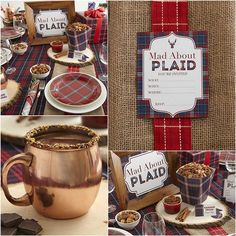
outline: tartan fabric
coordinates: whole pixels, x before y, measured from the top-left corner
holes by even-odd
[[[210,188],[214,173],[214,172],[209,176],[202,178],[188,178],[177,173],[176,174],[181,195],[183,202],[193,205],[199,204],[205,201],[206,200],[209,193]],[[213,171],[214,171],[213,167],[212,170]]]
[[[20,33],[16,31],[14,27],[3,27],[5,28],[1,28],[1,36],[3,37],[7,37],[11,36],[9,37],[14,37],[18,35],[20,35]]]
[[[49,59],[47,55],[47,51],[50,45],[41,45],[29,47],[27,51],[24,55],[20,55],[14,54],[8,65],[16,67],[17,71],[14,73],[8,75],[8,79],[12,79],[20,83],[22,93],[14,104],[7,109],[1,111],[1,115],[16,115],[21,114],[23,108],[26,100],[28,89],[31,83],[30,67],[36,64],[40,63],[44,63],[50,65],[51,69],[51,73],[46,79],[46,84],[50,80],[53,72],[54,67],[54,63]],[[99,52],[100,44],[91,44],[90,47],[95,54],[96,60],[94,64],[97,76],[101,74],[106,71],[106,67],[100,62],[99,57]],[[43,93],[39,98],[35,114],[36,115],[40,115],[44,114],[44,110],[46,102],[46,99]],[[28,42],[27,32],[21,39],[12,40],[11,39],[12,43],[17,43],[22,41],[24,42]],[[103,105],[105,114],[107,114],[107,101]],[[107,82],[103,82],[105,85],[107,88]],[[5,70],[7,65],[4,65]]]
[[[224,236],[225,234],[225,236],[229,234],[221,227],[217,226],[215,227],[211,227],[207,229],[210,234],[213,235],[219,235]]]
[[[88,40],[90,39],[92,29],[89,27],[90,28],[81,32],[73,31],[66,30],[66,34],[68,39],[69,53],[68,57],[73,57],[73,52],[76,50],[82,51],[85,50],[88,44]]]
[[[98,98],[100,96],[101,92],[101,87],[99,83],[97,81],[90,77],[86,75],[82,75],[78,73],[74,73],[70,75],[63,75],[61,76],[57,79],[53,81],[50,87],[50,91],[53,97],[57,99],[59,101],[66,104],[75,105],[84,105],[92,102]]]
[[[143,66],[142,59],[143,49],[148,49],[150,44],[153,39],[157,37],[161,37],[169,35],[172,32],[166,31],[168,32],[141,32],[137,34],[137,42],[138,46],[137,57],[138,57],[137,64],[137,110],[139,118],[171,118],[171,115],[167,113],[159,112],[153,110],[150,105],[149,100],[143,100],[143,80],[142,76],[143,72]],[[203,52],[203,99],[198,99],[195,108],[191,111],[183,112],[176,114],[174,118],[190,118],[207,117],[208,113],[208,51],[207,53],[208,39],[206,31],[189,31],[187,32],[173,32],[177,35],[184,36],[192,38],[195,42],[197,48],[202,48]]]
[[[210,192],[210,195],[220,200],[223,200],[222,197],[224,183],[223,182],[226,177],[227,179],[228,173],[226,170],[222,165],[218,173],[218,177],[216,181],[212,181]],[[166,224],[166,235],[189,235],[189,233],[182,228],[174,227],[174,226],[170,224]],[[109,195],[109,204],[114,204],[117,208],[115,212],[109,213],[109,219],[114,219],[116,214],[120,211],[115,191],[110,194]],[[146,214],[155,211],[155,208],[156,204],[144,208],[140,210],[139,211],[142,217]],[[139,224],[132,230],[128,231],[132,234],[135,235],[142,235],[142,219]],[[229,208],[230,210],[230,214],[234,219],[235,217],[235,204],[230,203],[226,202],[226,204]],[[113,224],[109,223],[111,224],[108,226],[120,228],[117,223]],[[212,232],[211,228],[216,228],[215,227],[205,228],[209,230],[210,235]]]
[[[197,162],[197,163],[209,165],[211,167],[215,169],[214,177],[216,178],[218,173],[219,167],[219,162],[220,152],[216,151],[203,151],[199,152],[195,151],[190,151],[192,152],[179,152],[180,158],[180,166],[184,165],[190,162]]]
[[[167,119],[154,119],[154,145],[154,149],[159,150],[188,150],[192,149],[192,142],[191,123],[191,119]],[[188,31],[188,4],[187,0],[184,0],[180,2],[170,2],[156,1],[152,1],[152,31],[156,32],[171,31]],[[176,127],[169,127],[170,133],[172,133],[168,136],[165,129],[165,125],[172,126],[178,125],[179,129],[177,133]],[[155,126],[156,122],[159,126]],[[163,124],[158,124],[159,122]],[[174,123],[174,125],[172,124],[169,123]]]
[[[186,150],[190,149],[191,145],[191,120],[187,118],[167,119],[163,118],[165,119],[155,119],[153,120],[154,128],[154,149],[157,150]]]
[[[89,43],[96,43],[94,44],[101,43],[107,41],[107,33],[108,23],[108,19],[106,16],[102,18],[96,18],[86,17],[84,16],[84,12],[76,12],[75,22],[76,21],[78,21],[88,25],[92,28],[91,37],[89,41]],[[96,30],[99,30],[99,34],[97,34]],[[95,38],[96,35],[98,35],[98,38]],[[99,23],[99,29],[97,29],[98,25]]]
[[[21,96],[17,99],[13,105],[6,109],[1,112],[2,115],[12,115],[21,114],[23,108],[25,103],[28,91],[29,85],[30,87],[32,77],[30,71],[30,67],[36,64],[43,63],[48,64],[51,68],[50,75],[46,79],[46,84],[50,80],[54,68],[54,64],[47,55],[47,51],[50,45],[40,45],[38,46],[29,46],[27,52],[23,55],[12,54],[13,56],[9,63],[9,65],[16,68],[16,72],[8,75],[8,79],[14,80],[20,84],[21,88]],[[36,115],[43,114],[46,101],[45,96],[40,96],[37,107],[36,111]],[[12,44],[17,43],[22,41],[28,43],[27,32],[21,39],[11,40]],[[4,65],[5,70],[8,65]]]

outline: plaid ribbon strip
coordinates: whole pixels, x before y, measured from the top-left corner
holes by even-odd
[[[96,18],[86,17],[84,16],[84,12],[77,12],[76,14],[75,21],[78,21],[88,25],[92,28],[91,37],[89,41],[89,43],[95,43],[93,44],[101,43],[107,41],[107,36],[108,20],[106,16],[106,15],[102,18]]]
[[[177,118],[170,119],[163,118],[165,119],[154,119],[154,150],[188,150],[192,149],[191,123],[191,119],[183,119]],[[176,0],[176,2],[159,1],[153,0],[152,3],[152,32],[177,31],[188,31],[188,4],[187,0],[180,1]],[[168,129],[168,134],[166,131],[166,125],[170,126]],[[175,127],[171,127],[173,122]]]
[[[223,227],[218,226],[214,227],[211,227],[207,229],[210,234],[213,235],[218,235],[225,236],[229,234],[222,228]]]

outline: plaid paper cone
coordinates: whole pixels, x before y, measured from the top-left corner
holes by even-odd
[[[179,185],[182,201],[191,205],[195,205],[200,204],[206,200],[208,196],[210,188],[214,174],[215,169],[214,169],[210,167],[212,171],[211,175],[206,177],[200,178],[188,178],[179,174],[178,173],[178,169],[176,173],[176,174]]]
[[[67,35],[68,39],[69,53],[69,57],[72,58],[75,50],[80,51],[81,51],[85,50],[88,44],[88,42],[91,36],[91,32],[92,30],[90,27],[86,30],[81,32],[75,31],[70,31],[66,29],[66,31],[65,31]]]

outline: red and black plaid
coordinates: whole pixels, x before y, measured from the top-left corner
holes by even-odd
[[[196,162],[201,164],[205,164],[215,169],[214,178],[216,178],[218,173],[219,167],[219,162],[220,152],[216,151],[202,151],[198,152],[194,151],[190,151],[188,152],[179,152],[180,158],[180,164],[181,166],[186,164],[190,162]]]
[[[50,87],[50,91],[53,97],[57,100],[65,104],[72,105],[77,105],[77,106],[91,103],[99,97],[101,93],[101,87],[99,83],[94,79],[91,77],[84,74],[82,74],[74,72],[74,73],[59,76],[51,83]]]
[[[65,31],[68,38],[69,53],[68,57],[73,58],[73,52],[76,50],[82,51],[85,50],[88,44],[88,42],[91,36],[92,29],[89,27],[88,29],[81,32],[75,31],[71,31],[67,30]]]
[[[201,178],[188,178],[177,173],[176,174],[177,179],[179,184],[180,191],[183,202],[193,205],[199,204],[203,202],[207,199],[211,185],[214,173],[214,169],[212,167],[212,172],[210,176],[205,177]]]
[[[108,19],[106,15],[105,14],[103,18],[96,18],[86,17],[84,16],[84,12],[77,12],[76,14],[75,21],[78,21],[84,23],[88,25],[92,28],[91,37],[89,41],[89,43],[101,43],[107,41],[107,33],[108,23]],[[98,31],[100,32],[97,32]]]

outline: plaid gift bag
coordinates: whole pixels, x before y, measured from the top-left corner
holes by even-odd
[[[191,205],[195,205],[199,204],[203,202],[207,199],[209,192],[214,173],[215,170],[212,167],[212,172],[210,176],[205,177],[201,178],[188,178],[179,174],[178,173],[178,169],[176,173],[176,174],[179,185],[181,195],[183,202],[187,203]]]
[[[90,27],[86,30],[81,32],[75,31],[70,31],[66,29],[66,31],[65,31],[68,38],[69,53],[68,57],[71,58],[73,58],[74,52],[76,50],[81,51],[85,50],[88,44],[88,42],[91,36],[91,32],[92,30]]]
[[[203,151],[197,152],[194,151],[190,152],[179,152],[180,158],[180,166],[184,165],[190,162],[196,162],[198,163],[207,165],[215,169],[214,178],[217,178],[217,176],[219,168],[219,156],[220,158],[219,152],[213,151]]]
[[[89,41],[89,43],[93,43],[96,44],[101,43],[105,41],[107,41],[107,31],[108,19],[106,15],[105,14],[100,17],[101,18],[91,17],[85,16],[85,13],[83,12],[77,12],[75,17],[76,21],[79,21],[90,26],[92,28],[91,37]],[[94,10],[92,11],[96,11],[98,10]],[[94,15],[95,17],[95,14]]]

